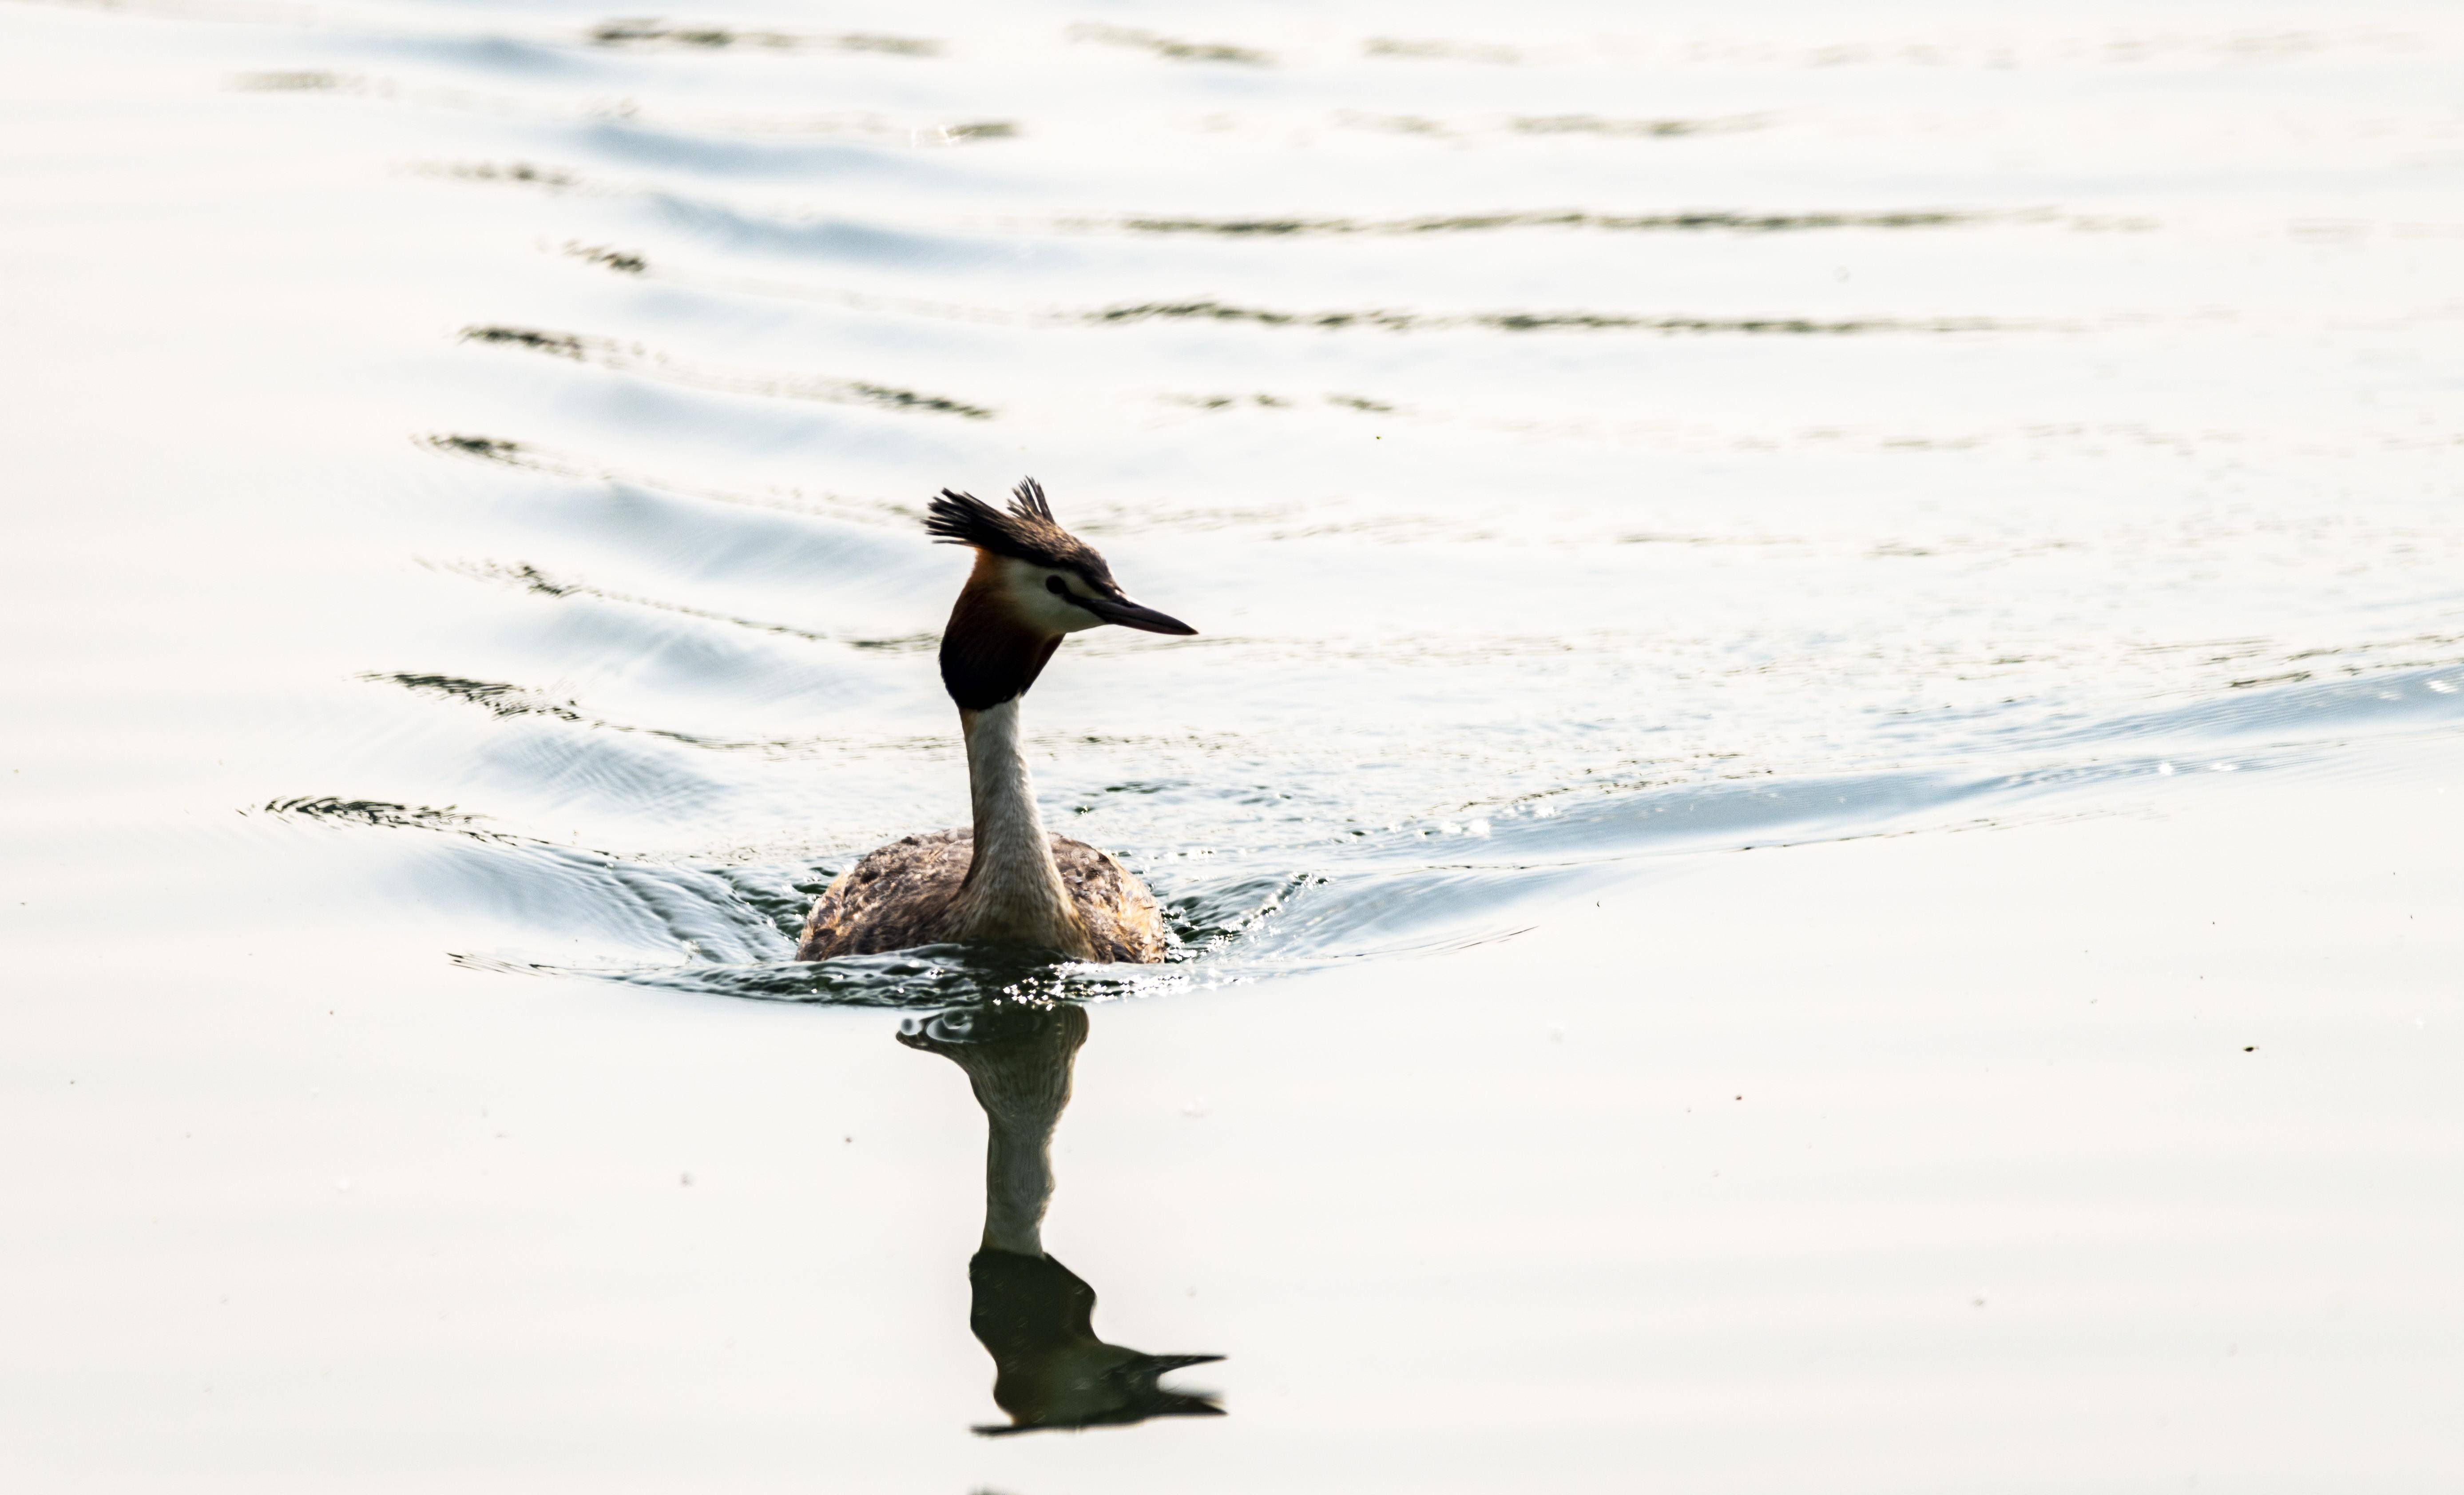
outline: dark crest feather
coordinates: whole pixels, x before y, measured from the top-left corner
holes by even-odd
[[[998,509],[972,495],[946,489],[929,502],[925,529],[937,542],[966,544],[990,553],[1109,581],[1109,572],[1096,553],[1059,526],[1041,485],[1030,476],[1017,486],[1007,511]]]

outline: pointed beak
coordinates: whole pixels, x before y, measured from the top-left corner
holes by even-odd
[[[1150,632],[1177,635],[1195,635],[1199,630],[1172,617],[1121,597],[1093,596],[1074,598],[1078,603],[1105,622]]]

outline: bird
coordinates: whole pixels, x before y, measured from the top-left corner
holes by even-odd
[[[1140,880],[1098,847],[1045,830],[1021,746],[1021,702],[1067,635],[1109,624],[1159,634],[1193,636],[1195,627],[1128,598],[1100,554],[1059,525],[1042,486],[1030,475],[1017,486],[1006,510],[948,488],[929,502],[925,529],[936,542],[969,546],[976,558],[943,631],[938,657],[941,681],[959,711],[970,778],[972,826],[912,835],[871,851],[827,885],[805,919],[796,958],[803,962],[946,943],[1028,947],[1084,961],[1155,964],[1165,957],[1168,937],[1156,900]]]

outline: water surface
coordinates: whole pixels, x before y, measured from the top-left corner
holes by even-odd
[[[1265,1066],[1314,991],[1355,1044],[1400,1025],[1421,987],[1540,1032],[1532,992],[1626,1004],[1650,965],[1529,933],[1742,852],[2010,830],[2437,776],[2464,721],[2458,29],[2442,9],[2171,6],[2041,14],[1909,6],[1686,10],[802,8],[638,18],[566,5],[9,5],[6,52],[17,411],[10,882],[29,974],[81,1003],[28,1086],[131,1053],[98,1013],[192,982],[220,1035],[179,1040],[232,1085],[112,1144],[141,1152],[344,1078],[401,1042],[407,1074],[447,1074],[524,1012],[490,1080],[401,1081],[464,1110],[635,1023],[710,1066],[636,1119],[731,1109],[730,1043],[785,1044],[839,1087],[812,1138],[708,1132],[705,1153],[772,1158],[801,1231],[863,1219],[873,1243],[780,1291],[822,1320],[907,1264],[931,1299],[845,1311],[837,1354],[769,1362],[738,1433],[775,1453],[782,1428],[935,1428],[911,1462],[867,1442],[869,1487],[1151,1485],[1203,1437],[1437,1488],[1441,1469],[1375,1460],[1431,1427],[1365,1389],[1295,1443],[1236,1442],[1299,1372],[1265,1334],[1315,1292],[1264,1154],[1214,1175],[1199,1142],[1132,1167],[1199,1185],[1108,1260],[1056,1250],[1103,1295],[1089,1333],[1209,1348],[1230,1415],[1117,1430],[1102,1463],[974,1464],[965,1428],[994,1422],[965,1298],[977,1116],[882,1015],[1061,999],[1165,1050],[1177,1021]],[[964,817],[964,764],[933,651],[965,559],[921,535],[922,502],[944,484],[992,497],[1031,473],[1136,596],[1198,626],[1189,640],[1101,632],[1069,642],[1026,704],[1046,817],[1135,868],[1168,907],[1178,946],[1161,970],[1048,968],[949,949],[804,966],[786,959],[812,892],[873,845]],[[1383,1346],[1428,1345],[1451,1283],[1635,1265],[1614,1249],[1688,1219],[1619,1206],[1433,1258],[1424,1297],[1343,1311]],[[241,1333],[274,1367],[229,1427],[163,1390],[150,1418],[231,1432],[207,1462],[244,1480],[295,1408],[326,1438],[286,1478],[337,1468],[369,1400],[283,1380],[317,1357]],[[1499,1393],[1496,1449],[1569,1426],[1562,1487],[1628,1487],[1601,1459],[1636,1404],[1582,1350],[1536,1421]],[[642,1308],[638,1283],[581,1292],[588,1331],[501,1328],[542,1376],[602,1351],[641,1375],[699,1330]],[[432,1470],[553,1480],[588,1467],[452,1402]],[[1453,1144],[1379,1130],[1368,1055],[1358,1115],[1298,1099],[1320,1143],[1410,1178]],[[1257,1267],[1218,1314],[1166,1285],[1204,1217]],[[904,1154],[862,1177],[800,1177],[807,1144],[905,1128]],[[1594,1059],[1576,1094],[1618,1133],[1666,1092]],[[334,992],[367,1025],[347,1065],[300,1027]],[[1067,1283],[1038,1279],[1039,1343],[1084,1347]],[[610,1268],[701,1283],[685,1246],[615,1246]],[[572,1134],[560,1154],[623,1172],[659,1144]],[[372,1079],[355,1136],[425,1134]],[[803,1245],[651,1234],[784,1267]],[[1116,1109],[1082,1125],[1098,1154],[1154,1120]],[[686,1419],[639,1480],[720,1436]],[[398,1205],[413,1235],[452,1214],[447,1192]],[[1463,1341],[1508,1354],[1514,1336],[1467,1308]],[[450,1337],[417,1350],[415,1381],[464,1363]],[[1398,1039],[1442,1074],[1477,1050]],[[541,1237],[471,1222],[471,1250]],[[58,1206],[61,1252],[99,1217]],[[931,1223],[879,1220],[929,1188]],[[1926,1483],[1886,1458],[1873,1488]]]

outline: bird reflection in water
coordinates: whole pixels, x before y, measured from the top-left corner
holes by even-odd
[[[1075,1055],[1089,1033],[1089,1016],[1080,1005],[999,1002],[904,1021],[898,1036],[902,1044],[949,1057],[964,1070],[988,1121],[985,1223],[980,1248],[970,1262],[971,1329],[996,1362],[995,1401],[1013,1420],[974,1430],[988,1437],[1046,1429],[1131,1424],[1155,1417],[1220,1416],[1223,1411],[1211,1396],[1165,1390],[1156,1383],[1169,1371],[1223,1358],[1214,1354],[1150,1354],[1099,1340],[1090,1326],[1095,1291],[1042,1248],[1041,1226],[1053,1191],[1050,1138],[1070,1097]]]

